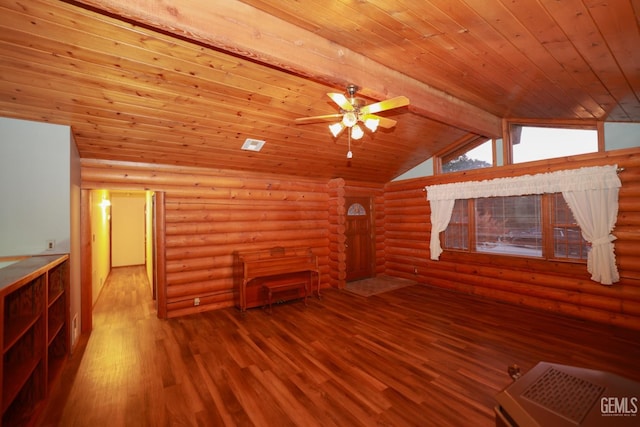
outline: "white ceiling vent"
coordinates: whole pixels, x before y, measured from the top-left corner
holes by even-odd
[[[265,141],[255,139],[247,138],[242,146],[242,150],[257,152],[261,150],[265,143]]]

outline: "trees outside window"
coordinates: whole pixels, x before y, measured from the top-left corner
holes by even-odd
[[[485,140],[477,141],[470,145],[465,145],[461,150],[457,150],[442,157],[442,172],[445,173],[484,168],[490,167],[494,164],[493,155],[493,139]]]

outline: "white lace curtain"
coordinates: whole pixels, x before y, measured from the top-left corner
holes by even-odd
[[[583,237],[593,246],[588,254],[587,267],[592,276],[592,280],[608,285],[620,280],[615,260],[614,245],[615,236],[611,234],[615,225],[618,211],[618,193],[621,183],[617,174],[617,165],[584,168],[517,177],[499,178],[491,180],[454,183],[430,186],[426,187],[427,197],[431,205],[431,221],[432,225],[430,247],[431,259],[437,260],[442,252],[439,234],[446,229],[450,221],[454,204],[456,199],[469,199],[485,197],[501,197],[532,194],[555,193],[562,193],[576,220],[581,229]]]

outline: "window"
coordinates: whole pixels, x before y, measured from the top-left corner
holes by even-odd
[[[618,209],[618,195],[621,184],[615,165],[606,165],[554,171],[539,174],[497,178],[489,180],[457,182],[426,186],[427,199],[431,205],[430,259],[438,260],[443,251],[442,247],[446,240],[446,232],[457,200],[467,200],[469,221],[467,252],[477,252],[478,230],[475,219],[489,208],[494,208],[491,204],[478,209],[484,202],[477,200],[484,198],[499,200],[493,204],[506,206],[501,212],[516,212],[516,220],[524,215],[524,223],[535,224],[530,219],[540,217],[540,237],[542,244],[542,259],[581,261],[587,256],[592,280],[605,285],[610,285],[620,280],[615,258],[612,230],[615,226]],[[481,228],[480,242],[488,241],[486,229],[504,230],[493,235],[495,246],[505,253],[503,246],[511,247],[506,253],[513,253],[515,248],[535,249],[536,229],[527,232],[525,241],[513,231],[521,231],[510,224],[508,215],[480,219],[489,225]],[[527,206],[528,202],[510,202],[505,198],[528,194],[539,194],[539,201]],[[569,211],[578,215],[580,222],[580,237],[575,233],[578,229]],[[449,249],[465,250],[463,244],[458,248],[449,245]],[[582,235],[591,243],[582,241]],[[514,237],[520,237],[520,241],[514,242]],[[491,213],[500,212],[496,207]],[[564,207],[566,201],[570,209]],[[557,193],[563,194],[561,200]],[[502,246],[497,243],[508,242]],[[462,235],[458,229],[458,236]]]
[[[488,140],[482,139],[470,144],[465,145],[460,149],[454,151],[442,157],[442,169],[443,173],[491,167],[494,163],[493,158],[493,140]]]
[[[460,199],[455,202],[451,218],[445,234],[445,248],[453,248],[465,250],[469,250],[469,225],[468,204],[468,200],[464,199]]]
[[[541,195],[532,195],[528,196],[517,196],[475,199],[476,243],[476,250],[480,252],[503,253],[517,255],[542,256],[542,237],[540,199]]]
[[[570,209],[561,194],[557,193],[552,195],[552,209],[551,207],[554,250],[554,257],[558,258],[579,259],[587,259],[588,245],[586,241],[583,237],[580,229]]]
[[[559,192],[551,194],[483,198],[469,199],[459,199],[455,201],[452,217],[442,239],[445,249],[472,252],[559,259],[586,260],[588,247],[568,206]],[[551,209],[544,209],[548,204]]]
[[[362,216],[366,215],[366,211],[364,207],[359,203],[353,203],[349,208],[347,214],[349,216]]]
[[[596,152],[598,151],[598,141],[597,130],[593,128],[562,127],[532,126],[513,124],[511,128],[511,140],[512,160],[514,164],[533,161]]]

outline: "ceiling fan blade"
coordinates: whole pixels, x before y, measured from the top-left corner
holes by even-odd
[[[362,115],[362,119],[365,120],[370,119],[374,119],[379,121],[378,126],[384,128],[391,128],[395,126],[397,122],[395,120],[371,114],[365,114],[367,115]]]
[[[360,112],[363,114],[371,114],[404,106],[409,105],[409,99],[404,96],[395,97],[372,104],[361,107]]]
[[[334,113],[336,114],[333,114],[318,116],[298,118],[295,119],[295,123],[298,124],[306,124],[319,122],[324,121],[340,119],[342,118],[342,114]]]
[[[347,97],[340,93],[329,93],[327,94],[342,110],[347,111],[353,111],[355,108],[347,98]]]

